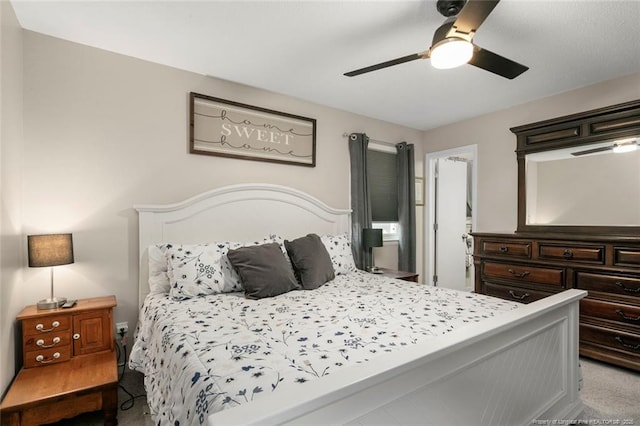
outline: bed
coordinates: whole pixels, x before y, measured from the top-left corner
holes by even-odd
[[[587,294],[572,289],[527,305],[386,278],[358,271],[341,257],[350,231],[350,211],[331,208],[308,194],[283,186],[263,184],[242,184],[215,189],[175,204],[135,206],[139,214],[140,285],[139,289],[140,316],[129,367],[144,372],[149,404],[156,424],[435,424],[531,424],[533,420],[578,419],[582,409],[578,388],[578,301]],[[150,265],[157,262],[156,248],[168,244],[183,247],[221,242],[237,246],[292,240],[309,233],[321,235],[336,270],[335,278],[315,290],[297,290],[258,300],[248,299],[236,288],[222,294],[207,294],[176,301],[165,292],[150,291]],[[340,242],[336,253],[329,249]]]

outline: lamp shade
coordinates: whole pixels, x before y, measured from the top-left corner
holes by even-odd
[[[72,234],[49,234],[45,235],[28,235],[28,257],[29,267],[47,267],[74,263],[74,259],[72,238]]]
[[[362,240],[364,248],[379,247],[383,247],[383,233],[382,229],[364,228],[362,231]]]

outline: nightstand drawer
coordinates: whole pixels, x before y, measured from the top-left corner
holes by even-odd
[[[71,321],[71,315],[52,315],[50,316],[42,316],[44,317],[26,319],[22,321],[23,333],[24,336],[39,335],[46,333],[57,332],[70,329]]]
[[[531,242],[514,242],[492,241],[483,240],[482,245],[482,252],[486,255],[496,255],[529,259],[531,256]]]
[[[71,357],[71,345],[61,346],[61,347],[25,352],[24,367],[26,368],[39,367],[61,362],[68,361]]]
[[[23,342],[25,352],[58,347],[68,345],[71,343],[71,330],[61,330],[63,331],[49,333],[42,335],[27,336]]]
[[[491,262],[484,262],[482,271],[484,277],[504,279],[516,282],[523,282],[545,284],[553,286],[564,287],[564,269],[546,268],[529,265],[519,265]]]
[[[624,295],[638,298],[640,304],[640,279],[615,275],[611,275],[581,272],[576,272],[576,287],[583,290],[620,295]]]
[[[564,260],[574,262],[580,262],[602,264],[604,261],[604,246],[581,246],[563,245],[547,244],[539,243],[539,259],[560,260]]]

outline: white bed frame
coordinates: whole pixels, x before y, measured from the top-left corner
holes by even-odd
[[[454,331],[436,339],[381,356],[373,361],[344,369],[337,375],[328,376],[305,384],[305,392],[288,393],[284,391],[264,396],[258,400],[213,414],[209,418],[209,424],[342,424],[525,425],[537,420],[578,419],[582,409],[578,391],[578,302],[587,292],[575,290],[567,290],[492,319]],[[312,232],[319,234],[350,233],[350,211],[331,208],[312,196],[291,188],[265,184],[245,184],[216,189],[175,204],[138,206],[140,263],[139,305],[149,292],[148,279],[147,246],[160,242],[191,243],[218,241],[252,241],[274,233],[290,239]]]

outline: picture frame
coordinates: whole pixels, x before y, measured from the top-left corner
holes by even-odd
[[[415,200],[416,206],[424,206],[424,192],[423,177],[415,177]]]
[[[311,167],[316,166],[316,119],[300,116],[191,92],[190,97],[190,153],[287,164]]]

